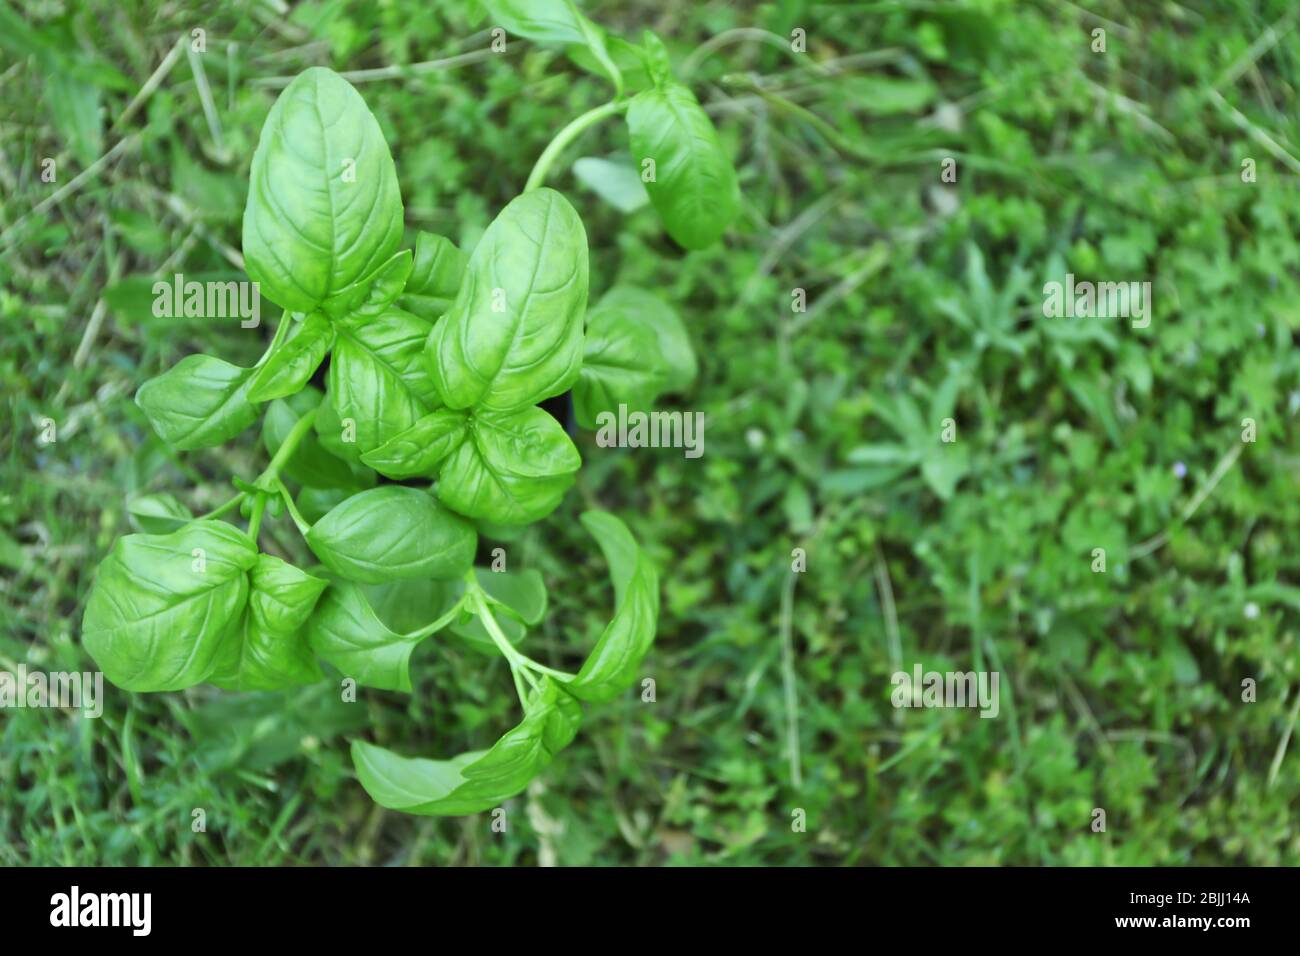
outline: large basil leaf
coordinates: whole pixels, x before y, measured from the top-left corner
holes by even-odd
[[[461,444],[467,432],[468,417],[465,412],[442,408],[422,418],[409,428],[395,436],[376,449],[364,455],[362,459],[364,464],[391,478],[402,479],[422,475],[431,476],[435,474],[438,464]]]
[[[355,442],[341,444],[341,451],[353,461],[406,430],[437,405],[436,394],[422,359],[423,348],[430,331],[430,323],[399,309],[391,309],[367,321],[337,323],[337,335],[327,379],[333,421],[339,423],[349,419],[355,423]],[[326,444],[332,452],[340,450]],[[327,432],[318,428],[323,438]]]
[[[582,465],[578,451],[558,422],[539,407],[531,407],[508,415],[475,414],[471,423],[470,434],[443,464],[437,489],[438,498],[463,515],[502,524],[527,524],[552,512],[573,482],[573,474]]]
[[[334,333],[329,321],[319,313],[314,313],[297,323],[290,336],[273,351],[265,363],[254,371],[249,381],[248,397],[251,402],[264,402],[294,394],[307,384],[327,353],[333,341]],[[282,321],[293,321],[286,316]]]
[[[165,691],[182,689],[205,681],[216,665],[219,652],[229,632],[239,624],[248,594],[247,572],[257,561],[257,548],[243,532],[222,521],[197,520],[168,535],[133,534],[119,538],[108,556],[100,564],[83,619],[82,642],[102,672],[116,685],[130,691]]]
[[[194,354],[184,358],[166,372],[143,383],[137,391],[134,402],[143,410],[157,434],[176,450],[190,450],[217,446],[236,436],[256,420],[259,411],[247,398],[248,383],[253,370],[238,367],[212,356]]]
[[[553,190],[540,188],[516,197],[489,226],[469,261],[464,281],[450,310],[433,329],[426,352],[435,385],[445,404],[454,409],[478,405],[495,413],[521,409],[567,390],[578,375],[582,355],[582,321],[587,299],[588,257],[586,236],[581,221],[567,200]]]
[[[249,575],[250,587],[247,606],[240,626],[229,635],[220,654],[217,666],[208,681],[230,691],[271,690],[311,683],[321,679],[322,674],[308,643],[303,626],[328,582],[312,576],[275,556],[260,554]]]
[[[347,494],[373,486],[377,480],[372,472],[330,453],[315,434],[309,433],[300,440],[299,444],[282,468],[281,473],[287,478],[302,485],[318,488],[336,488],[345,490]],[[267,452],[273,457],[300,417],[315,408],[325,411],[321,403],[324,395],[317,389],[310,386],[290,397],[269,403],[263,422],[262,439]]]
[[[672,239],[688,250],[702,249],[714,243],[733,220],[739,210],[739,190],[735,170],[709,118],[688,88],[673,81],[635,95],[626,114],[633,160],[639,165],[648,158],[655,162],[655,180],[645,183],[652,202]]]
[[[402,294],[397,300],[400,307],[433,323],[449,309],[457,294],[466,265],[466,257],[448,238],[422,231],[417,236],[413,267]]]
[[[319,520],[306,535],[308,545],[326,567],[349,579],[370,584],[405,578],[447,578],[460,576],[472,565],[478,536],[470,523],[440,505],[432,496],[418,489],[395,485],[385,485],[352,495]]]
[[[398,250],[403,228],[403,211],[395,169],[381,129],[358,92],[341,75],[315,66],[298,75],[279,96],[266,119],[252,162],[248,197],[243,220],[243,250],[248,274],[271,300],[290,311],[311,313],[334,294],[370,274]]]
[[[489,750],[464,753],[447,761],[404,757],[380,747],[360,741],[352,742],[352,756],[360,782],[375,802],[387,808],[419,815],[465,815],[490,809],[522,791],[528,783],[550,764],[555,754],[572,740],[581,718],[581,707],[546,677],[530,700],[526,715],[520,723],[501,737]]]
[[[307,623],[308,640],[315,654],[335,667],[346,677],[354,678],[361,685],[386,690],[411,691],[409,667],[411,653],[422,638],[411,638],[386,626],[373,610],[360,586],[349,581],[335,581],[327,589]]]
[[[658,573],[621,520],[606,512],[591,511],[583,514],[580,520],[597,541],[609,565],[615,592],[615,614],[575,679],[564,686],[569,692],[582,700],[601,701],[612,699],[636,681],[637,670],[654,639],[659,608]]]

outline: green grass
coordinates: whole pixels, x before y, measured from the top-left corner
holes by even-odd
[[[591,238],[593,297],[618,280],[646,285],[680,306],[702,359],[699,386],[680,405],[708,414],[705,453],[600,449],[585,435],[580,486],[512,551],[511,561],[543,571],[555,606],[531,653],[543,661],[591,638],[613,604],[601,562],[574,519],[591,503],[620,513],[661,565],[664,613],[647,669],[658,691],[593,709],[577,741],[510,809],[508,834],[492,833],[488,817],[422,820],[376,809],[353,778],[345,741],[357,735],[412,753],[447,755],[490,741],[509,719],[514,698],[506,668],[429,641],[417,654],[413,695],[367,692],[348,706],[326,685],[287,695],[109,693],[102,720],[46,710],[0,711],[0,863],[87,864],[1294,864],[1300,861],[1300,764],[1293,735],[1300,692],[1300,509],[1296,332],[1300,324],[1300,17],[1291,3],[789,2],[777,4],[586,3],[593,19],[627,36],[656,29],[718,123],[740,171],[745,210],[722,246],[684,257],[647,209],[624,217],[573,181],[571,160],[627,149],[616,126],[591,131],[553,167],[549,182],[573,198]],[[351,71],[438,60],[485,47],[488,25],[463,3],[300,3],[283,19],[266,4],[27,3],[25,17],[0,0],[0,461],[0,669],[87,670],[77,632],[92,569],[126,524],[124,499],[141,489],[176,491],[204,511],[265,463],[252,431],[227,448],[178,456],[161,446],[130,399],[140,383],[194,350],[251,360],[267,332],[151,316],[149,289],[155,274],[237,275],[240,217],[251,149],[280,78],[317,63]],[[568,119],[604,101],[605,89],[558,51],[511,40],[507,54],[359,84],[393,148],[411,228],[471,244]],[[1152,281],[1152,324],[1042,317],[1042,284],[1072,271],[1079,278]],[[920,661],[927,670],[999,670],[1002,713],[892,708],[890,674]],[[197,22],[209,31],[200,78],[183,52],[147,96],[145,82]],[[285,555],[301,546],[279,521],[268,532]],[[780,45],[796,26],[808,32],[805,56]],[[935,451],[944,417],[954,418],[959,441]],[[957,183],[940,181],[943,158],[958,159]],[[807,572],[790,574],[792,549],[806,548]],[[1258,441],[1243,445],[1241,419],[1257,421]],[[57,183],[40,181],[43,158],[56,159]],[[1090,831],[1094,807],[1107,810],[1107,832]],[[1258,681],[1258,701],[1241,701],[1242,679]],[[791,312],[793,289],[806,289],[808,311]],[[1107,549],[1107,573],[1090,570],[1096,547]],[[45,418],[57,425],[57,443],[38,441]],[[1089,49],[1096,27],[1106,29],[1106,53]],[[204,119],[205,84],[220,123]]]

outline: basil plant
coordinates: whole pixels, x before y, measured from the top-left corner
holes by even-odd
[[[221,507],[195,518],[174,495],[146,495],[129,506],[141,532],[120,538],[98,568],[82,622],[84,645],[110,681],[128,691],[177,691],[205,682],[230,691],[271,691],[326,680],[324,665],[364,687],[411,692],[411,652],[433,634],[476,652],[506,657],[523,717],[491,747],[441,760],[404,756],[358,739],[351,746],[358,779],[377,803],[407,813],[451,815],[481,812],[516,794],[574,739],[587,703],[608,701],[632,685],[655,634],[659,606],[657,570],[620,519],[597,510],[580,517],[611,569],[614,615],[576,673],[545,667],[519,649],[546,610],[546,590],[536,571],[494,572],[474,567],[480,537],[504,540],[554,512],[575,480],[581,456],[564,428],[538,403],[572,390],[577,420],[585,426],[620,403],[642,406],[691,384],[696,367],[688,336],[673,309],[645,290],[616,285],[588,312],[588,244],[582,221],[566,197],[541,184],[552,161],[581,130],[607,116],[625,116],[633,158],[652,161],[657,173],[645,190],[670,235],[686,249],[711,244],[736,214],[736,175],[707,117],[687,89],[673,80],[662,45],[650,35],[640,47],[608,36],[565,2],[488,4],[499,23],[518,35],[567,46],[614,82],[616,99],[570,124],[542,155],[523,193],[504,206],[468,257],[443,236],[420,232],[406,249],[403,206],[392,158],[380,127],[355,88],[330,69],[309,68],[287,86],[268,113],[252,163],[241,237],[247,273],[284,313],[262,359],[247,369],[208,355],[191,355],[139,388],[136,400],[160,438],[178,451],[214,448],[258,423],[269,464]],[[266,517],[290,520],[316,561],[303,568],[259,549],[259,532]],[[643,90],[631,96],[620,61],[633,64]]]

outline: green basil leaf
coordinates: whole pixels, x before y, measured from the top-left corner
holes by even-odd
[[[313,313],[300,322],[295,322],[295,327],[287,339],[272,352],[265,363],[254,371],[248,385],[248,399],[253,402],[264,402],[294,394],[307,384],[323,360],[333,342],[334,332],[328,320],[319,313]],[[281,321],[292,321],[287,316]]]
[[[193,514],[176,496],[169,493],[156,493],[136,496],[130,500],[127,507],[129,521],[137,531],[153,534],[165,534],[176,530],[193,519]]]
[[[168,371],[141,384],[134,401],[143,410],[157,434],[173,448],[183,451],[217,446],[236,436],[256,420],[259,410],[247,399],[247,389],[252,370],[238,367],[211,356],[196,354],[185,357]]]
[[[548,678],[544,678],[522,721],[498,740],[489,750],[468,752],[446,761],[404,757],[383,748],[357,740],[352,743],[352,756],[360,782],[375,802],[387,808],[419,815],[466,815],[493,808],[520,792],[550,764],[555,754],[573,739],[582,710],[565,700],[567,696]]]
[[[656,86],[663,86],[673,81],[673,74],[668,52],[661,38],[652,31],[644,30],[642,37],[642,43],[637,50],[651,82]]]
[[[347,461],[327,451],[318,437],[310,433],[302,438],[299,444],[282,468],[282,475],[292,481],[305,486],[342,489],[347,494],[373,486],[376,482],[373,472]],[[263,424],[262,436],[264,447],[269,455],[274,456],[289,433],[300,417],[315,408],[321,407],[323,396],[319,390],[310,386],[287,399],[276,400],[268,405]]]
[[[658,347],[654,350],[664,374],[664,390],[670,392],[683,392],[692,385],[697,374],[697,359],[685,326],[677,312],[661,298],[650,291],[632,285],[618,285],[608,291],[589,315],[589,327],[598,319],[597,313],[614,313],[622,319],[635,321],[653,330],[658,340]]]
[[[298,75],[282,92],[268,114],[251,165],[248,197],[243,220],[243,250],[248,274],[271,300],[290,311],[310,313],[336,293],[369,275],[397,251],[403,231],[403,210],[395,169],[381,129],[359,93],[334,71],[315,66]]]
[[[354,441],[341,443],[341,451],[354,461],[407,429],[437,406],[437,396],[421,357],[430,329],[429,323],[405,311],[391,309],[363,323],[340,322],[327,379],[333,421],[344,427],[351,421]],[[326,443],[328,449],[337,453],[339,449]],[[318,426],[323,439],[327,433]]]
[[[592,429],[597,427],[597,418],[603,411],[617,414],[620,403],[633,410],[649,411],[655,399],[665,387],[665,374],[657,336],[654,330],[623,310],[597,307],[589,316],[583,363],[579,379],[573,389],[575,419],[581,427]]]
[[[659,608],[658,575],[652,563],[620,520],[607,512],[591,511],[583,514],[580,520],[596,540],[608,562],[615,591],[615,614],[575,679],[565,684],[565,690],[582,700],[601,701],[612,699],[635,682],[638,668],[654,639]]]
[[[404,291],[397,301],[400,307],[433,323],[448,310],[457,295],[466,266],[466,257],[448,238],[422,231],[417,236],[413,267]]]
[[[411,691],[409,668],[411,653],[424,637],[411,638],[390,629],[378,617],[359,586],[349,581],[334,581],[325,592],[307,623],[308,641],[315,654],[361,685],[386,690]]]
[[[348,319],[355,321],[373,318],[389,309],[401,293],[412,270],[413,259],[410,250],[403,250],[390,258],[373,273],[359,280],[347,288],[331,296],[322,306],[324,313],[337,321]]]
[[[402,578],[447,578],[460,576],[472,566],[477,538],[473,525],[440,505],[432,496],[418,489],[388,484],[349,497],[314,524],[306,536],[308,545],[326,567],[349,579],[371,584]]]
[[[434,476],[440,462],[455,450],[466,437],[468,418],[465,412],[443,408],[421,418],[409,428],[390,439],[378,448],[361,456],[364,464],[391,478],[402,479],[418,476]]]
[[[195,521],[168,535],[133,534],[118,539],[109,555],[100,563],[82,623],[82,642],[101,671],[116,685],[130,691],[177,691],[205,681],[216,665],[219,653],[229,632],[239,624],[248,594],[247,572],[257,561],[257,549],[246,535],[228,523],[206,519]]]
[[[527,524],[552,512],[573,482],[573,474],[582,465],[579,454],[561,425],[538,406],[506,415],[476,414],[471,422],[470,435],[443,464],[437,489],[438,497],[451,508],[464,515],[501,524]]]
[[[654,180],[645,184],[652,202],[671,237],[685,249],[698,250],[714,244],[739,211],[739,189],[735,170],[709,118],[688,87],[671,82],[639,94],[632,99],[626,116],[633,159],[639,168],[646,159],[654,160]]]
[[[600,198],[625,214],[635,212],[649,203],[649,196],[639,175],[629,159],[625,157],[620,161],[594,157],[582,157],[574,162],[572,170],[577,181],[597,194]]]
[[[275,556],[260,554],[249,575],[248,603],[241,624],[227,639],[209,683],[235,691],[272,690],[312,683],[321,679],[322,674],[308,643],[304,625],[328,581],[312,576]]]
[[[450,310],[433,328],[426,354],[437,389],[447,407],[464,408],[477,405],[490,411],[507,412],[525,408],[568,389],[577,377],[581,361],[583,316],[587,300],[588,258],[586,235],[577,213],[561,194],[542,187],[515,198],[489,226],[468,262],[465,279]]]

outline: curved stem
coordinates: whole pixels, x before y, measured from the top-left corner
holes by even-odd
[[[278,481],[280,470],[299,445],[307,433],[314,425],[317,409],[313,409],[298,419],[273,457],[267,468],[258,479],[257,484],[273,483]]]
[[[283,482],[277,480],[278,491],[283,500],[292,520],[298,529],[299,533],[305,538],[311,527],[310,523],[306,522],[298,509],[292,496]]]
[[[202,515],[196,517],[194,520],[202,520],[216,518],[228,512],[239,505],[246,498],[246,493],[241,491],[236,495],[216,508]]]
[[[464,595],[445,613],[434,621],[418,630],[402,636],[404,640],[416,640],[421,639],[441,629],[454,621],[461,612],[466,602]]]
[[[489,597],[477,580],[475,572],[472,567],[465,575],[466,591],[462,600],[468,603],[471,611],[480,619],[493,642],[511,666],[512,673],[522,672],[523,676],[536,689],[537,684],[530,671],[542,674],[563,682],[573,681],[577,675],[549,668],[534,661],[516,649],[505,635],[491,610]]]
[[[542,185],[550,168],[560,153],[564,149],[584,131],[607,117],[623,112],[626,108],[626,103],[610,102],[593,109],[579,116],[562,129],[547,146],[536,162],[525,185],[523,192],[534,190]]]

